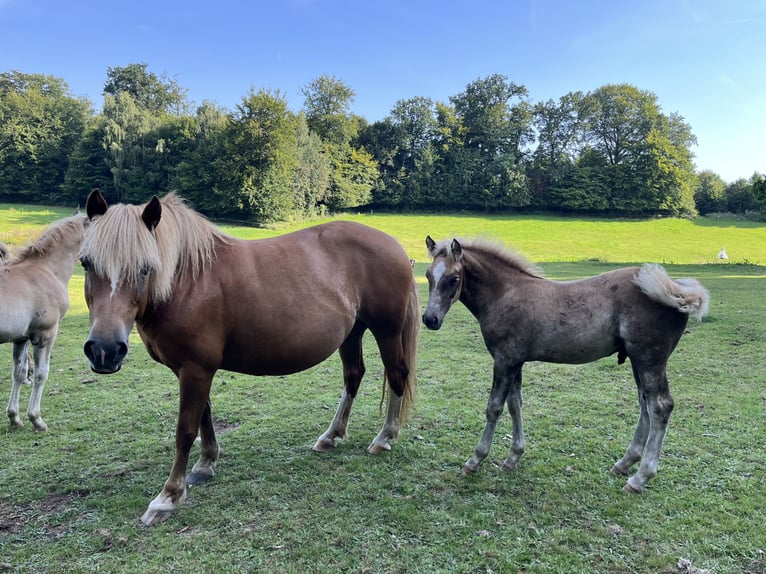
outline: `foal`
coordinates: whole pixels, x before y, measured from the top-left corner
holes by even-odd
[[[426,245],[433,260],[426,274],[429,284],[429,300],[422,320],[427,328],[438,330],[453,302],[460,300],[478,320],[485,343],[494,360],[494,376],[486,412],[486,425],[479,444],[464,466],[464,472],[475,472],[488,454],[498,418],[506,402],[512,418],[513,440],[511,451],[502,466],[507,469],[515,469],[525,447],[521,413],[522,400],[521,389],[523,363],[530,361],[583,364],[617,353],[620,364],[629,357],[638,391],[640,414],[637,428],[624,456],[613,466],[612,473],[627,475],[634,464],[640,461],[639,469],[627,482],[624,491],[640,493],[657,471],[659,455],[673,405],[666,374],[666,365],[684,330],[690,315],[699,320],[707,313],[709,298],[707,291],[694,279],[672,280],[660,265],[623,268],[578,281],[556,282],[545,279],[539,269],[520,256],[483,242],[444,241],[437,243],[427,236]]]

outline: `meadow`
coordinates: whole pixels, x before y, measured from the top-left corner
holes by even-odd
[[[147,529],[137,519],[161,488],[172,463],[178,395],[176,379],[168,369],[151,361],[135,332],[123,370],[111,376],[93,375],[81,350],[89,327],[80,269],[70,283],[71,308],[61,325],[41,406],[48,433],[0,426],[3,456],[0,466],[0,571],[25,573],[52,572],[297,572],[670,573],[675,572],[766,573],[765,451],[766,447],[766,225],[729,219],[667,220],[608,220],[538,216],[394,215],[364,213],[344,216],[386,231],[401,241],[415,265],[423,307],[427,299],[425,237],[482,236],[505,242],[539,264],[549,278],[560,280],[592,275],[633,262],[662,262],[673,276],[697,277],[711,292],[711,313],[700,324],[692,321],[670,361],[668,373],[675,404],[657,475],[640,496],[623,493],[624,478],[608,473],[631,439],[639,411],[630,369],[612,357],[581,367],[530,362],[524,369],[524,415],[527,449],[516,473],[499,469],[511,445],[511,420],[506,414],[499,424],[491,453],[478,474],[463,477],[460,470],[479,440],[491,377],[491,362],[474,319],[461,305],[453,308],[440,332],[421,331],[416,406],[390,454],[370,457],[364,451],[384,420],[379,410],[382,372],[372,337],[365,339],[367,372],[349,423],[350,436],[330,454],[315,454],[310,447],[332,418],[343,384],[337,355],[306,372],[286,377],[258,378],[222,371],[217,374],[212,394],[213,412],[223,451],[214,481],[190,490],[187,500],[168,521]],[[19,245],[37,236],[48,223],[72,210],[0,204],[0,241]],[[233,235],[250,238],[273,236],[304,225],[299,223],[263,228],[224,226]],[[10,389],[11,345],[0,347],[0,395],[6,400]],[[715,256],[724,245],[731,259],[721,262]],[[22,388],[24,410],[30,387]]]

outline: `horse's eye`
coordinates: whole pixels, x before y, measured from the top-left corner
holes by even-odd
[[[79,260],[83,269],[86,272],[90,270],[90,262],[86,259],[84,258]]]
[[[457,276],[454,276],[449,279],[448,286],[451,288],[456,287],[459,282],[459,276],[455,275]]]

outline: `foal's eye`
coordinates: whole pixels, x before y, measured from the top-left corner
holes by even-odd
[[[86,271],[86,272],[90,270],[90,263],[86,258],[85,260],[84,258],[80,260],[81,265],[84,271]]]
[[[459,276],[454,276],[449,279],[448,284],[449,287],[452,288],[456,287],[459,282]]]

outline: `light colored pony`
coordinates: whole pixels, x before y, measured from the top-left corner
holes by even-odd
[[[20,387],[28,378],[28,351],[31,344],[34,367],[33,384],[27,412],[27,416],[37,430],[44,431],[48,428],[41,415],[40,402],[43,389],[48,377],[51,351],[57,335],[59,323],[69,308],[68,283],[72,275],[88,219],[76,212],[73,216],[55,222],[47,228],[40,238],[22,249],[13,256],[5,256],[0,263],[0,343],[12,342],[13,346],[13,356],[12,389],[6,413],[12,427],[20,427],[24,424],[19,416],[19,399]]]

